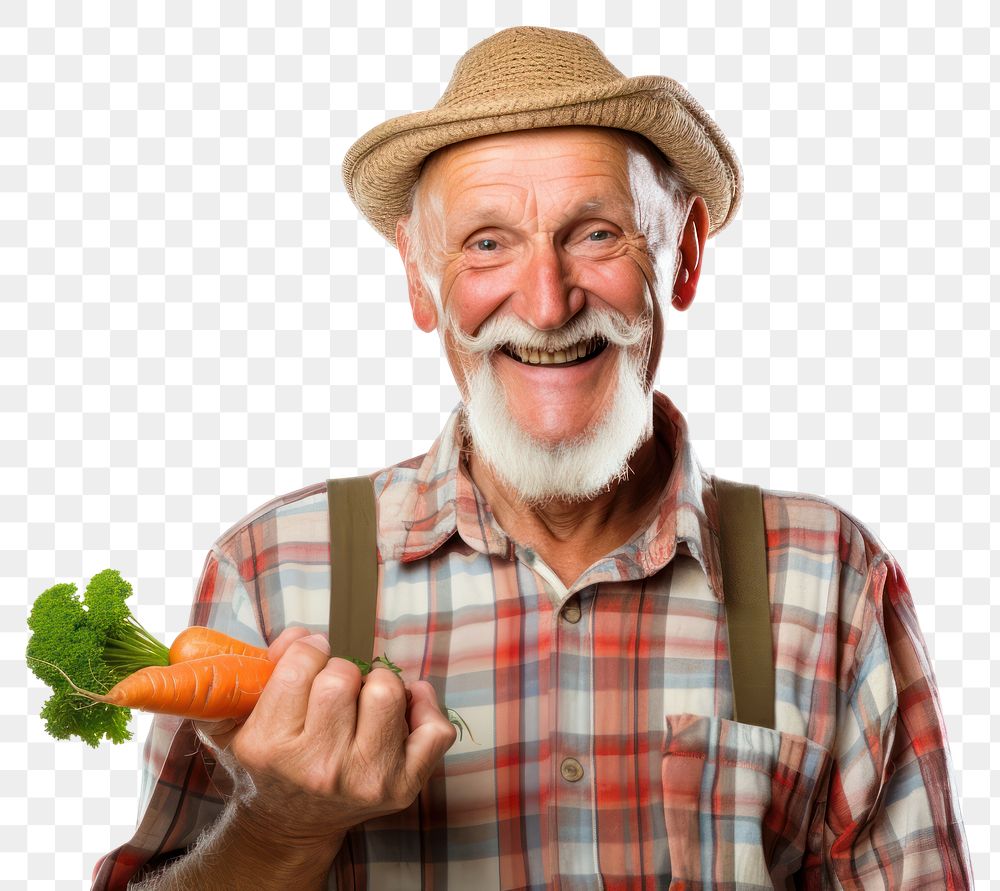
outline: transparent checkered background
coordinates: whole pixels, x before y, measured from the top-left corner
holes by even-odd
[[[666,73],[685,83],[722,125],[744,162],[746,194],[738,221],[711,243],[698,299],[688,314],[672,312],[658,382],[686,413],[701,463],[725,476],[831,497],[876,531],[906,570],[936,667],[980,890],[1000,865],[997,788],[1000,659],[989,654],[1000,635],[989,579],[998,565],[996,505],[996,311],[990,300],[997,230],[997,32],[988,2],[739,5],[729,2],[642,3],[505,2],[403,2],[249,4],[32,1],[0,4],[0,640],[0,889],[83,888],[98,855],[126,839],[134,822],[142,719],[136,743],[96,750],[46,738],[36,714],[46,693],[22,664],[27,605],[42,589],[114,566],[134,583],[141,620],[165,638],[182,628],[206,551],[219,533],[267,499],[331,476],[368,471],[425,451],[459,397],[435,336],[418,333],[410,316],[398,257],[357,216],[340,183],[339,162],[352,140],[386,117],[434,104],[461,52],[499,27],[533,23],[580,30],[595,39],[626,74]]]

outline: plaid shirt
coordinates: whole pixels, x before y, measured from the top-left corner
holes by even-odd
[[[376,645],[402,667],[405,678],[430,680],[442,702],[460,711],[476,736],[456,742],[414,805],[400,813],[363,824],[350,833],[331,872],[330,888],[609,888],[970,888],[971,870],[935,683],[909,591],[898,564],[867,529],[837,506],[814,496],[763,491],[776,675],[776,730],[735,723],[718,548],[718,509],[710,483],[691,450],[684,418],[662,393],[654,398],[654,434],[674,460],[658,506],[631,540],[589,567],[568,589],[533,551],[511,540],[501,529],[464,467],[456,411],[428,453],[374,474],[379,520],[379,598]],[[262,645],[291,623],[326,630],[330,576],[326,481],[271,501],[221,536],[207,557],[191,618]],[[119,889],[143,866],[180,854],[223,809],[231,783],[185,721],[158,716],[146,745],[141,819],[134,837],[96,865],[95,889]]]

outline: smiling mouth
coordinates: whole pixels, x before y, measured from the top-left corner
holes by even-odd
[[[604,351],[608,345],[608,341],[601,337],[596,336],[586,341],[582,341],[564,350],[553,352],[548,352],[536,350],[526,350],[522,352],[509,345],[504,345],[500,349],[503,353],[521,364],[536,366],[558,367],[562,368],[580,364],[591,360]]]

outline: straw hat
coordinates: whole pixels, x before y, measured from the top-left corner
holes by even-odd
[[[433,109],[393,118],[375,127],[353,144],[345,156],[342,174],[349,195],[364,216],[393,245],[397,220],[409,212],[409,196],[425,159],[436,150],[464,140],[511,131],[571,125],[600,126],[631,131],[646,137],[664,153],[688,185],[706,201],[710,220],[709,237],[721,230],[734,216],[742,195],[741,165],[723,133],[695,99],[676,80],[656,75],[626,78],[587,36],[540,27],[514,27],[499,32],[470,48],[458,61],[447,89]]]

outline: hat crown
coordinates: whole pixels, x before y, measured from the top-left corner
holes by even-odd
[[[502,30],[471,47],[457,62],[447,89],[433,108],[392,118],[368,131],[347,150],[341,172],[349,196],[370,222],[393,244],[398,221],[410,212],[412,189],[427,158],[436,151],[459,142],[497,134],[566,126],[604,127],[636,133],[646,138],[665,155],[691,189],[703,198],[708,208],[710,237],[730,222],[738,206],[742,192],[742,173],[738,161],[724,134],[698,102],[677,82],[660,74],[626,78],[592,40],[580,34],[539,27],[521,27]]]
[[[554,90],[563,91],[621,81],[625,77],[606,57],[595,43],[584,35],[547,28],[522,26],[505,29],[477,43],[459,59],[447,88],[435,107],[440,109],[473,103],[534,96]]]

